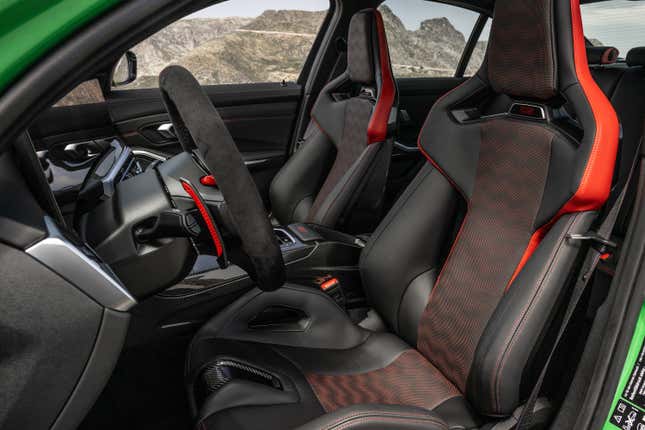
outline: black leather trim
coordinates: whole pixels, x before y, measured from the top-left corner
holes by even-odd
[[[373,144],[367,146],[363,152],[340,179],[336,184],[329,195],[325,197],[317,212],[311,214],[309,221],[324,226],[331,226],[335,225],[341,215],[346,209],[349,203],[354,197],[367,174],[379,151],[384,146],[381,144]]]
[[[402,406],[380,405],[356,405],[339,410],[321,417],[298,428],[297,430],[402,430],[448,430],[446,423],[434,413],[418,408]]]
[[[430,295],[438,276],[439,271],[436,267],[417,276],[408,286],[403,294],[398,315],[398,331],[402,338],[412,345],[417,345],[419,323],[422,315],[427,305]]]
[[[645,66],[645,47],[635,47],[630,50],[627,54],[626,58],[626,62],[628,66]]]
[[[314,288],[287,284],[277,291],[267,294],[257,289],[251,290],[202,327],[193,341],[192,351],[197,344],[212,339],[229,339],[278,345],[298,347],[338,349],[348,349],[363,343],[368,336],[368,332],[353,324],[343,310],[327,295]],[[269,306],[284,306],[302,311],[307,315],[308,320],[302,331],[282,331],[271,328],[261,329],[250,329],[248,323],[257,315]]]
[[[412,348],[399,338],[389,333],[372,333],[364,342],[350,349],[338,350],[315,349],[309,348],[292,348],[280,346],[274,349],[299,366],[300,370],[306,373],[316,373],[329,375],[355,373],[362,373],[383,368],[392,363],[403,352]]]
[[[480,123],[466,124],[457,124],[450,110],[459,103],[479,92],[487,90],[487,84],[480,76],[481,72],[462,84],[435,103],[420,133],[419,140],[420,147],[454,185],[460,193],[467,199],[472,195],[476,170],[478,165],[481,136]]]
[[[247,430],[278,430],[293,429],[321,415],[317,413],[308,404],[294,403],[289,404],[281,404],[248,406],[224,409],[201,420],[196,427],[197,430],[217,430],[224,429]]]
[[[409,308],[409,301],[405,300],[406,292],[409,288],[411,296],[417,297],[421,284],[412,285],[419,276],[431,270],[440,268],[445,245],[450,240],[458,201],[458,195],[441,173],[429,165],[425,165],[405,191],[371,237],[361,256],[361,273],[366,293],[372,305],[395,333],[399,333],[410,345],[416,345],[416,327],[419,321],[411,310],[425,305],[429,296],[422,299]]]
[[[561,299],[575,261],[581,250],[581,243],[568,240],[566,235],[587,232],[596,216],[592,211],[566,215],[556,222],[501,301],[490,320],[477,348],[468,383],[467,394],[470,401],[481,414],[493,416],[508,415],[521,403],[520,383],[525,371],[531,363],[531,356],[550,322],[559,299]]]
[[[298,403],[300,399],[298,395],[294,390],[284,391],[263,385],[255,382],[243,380],[233,380],[225,385],[214,394],[208,397],[200,409],[198,420],[204,419],[214,414],[230,408],[237,408],[245,406],[267,406],[279,404],[289,404]]]
[[[603,65],[611,64],[615,63],[618,57],[619,53],[618,49],[614,47],[598,46],[592,46],[586,48],[587,54],[588,62],[591,66],[592,64]]]
[[[432,411],[445,422],[451,430],[473,429],[478,427],[481,423],[473,417],[478,416],[464,397],[454,397],[444,401]]]
[[[306,222],[314,200],[332,166],[336,153],[336,148],[334,144],[321,130],[317,125],[311,124],[306,133],[303,143],[297,152],[293,154],[273,179],[270,189],[270,199],[272,206],[272,213],[283,226],[295,222]]]

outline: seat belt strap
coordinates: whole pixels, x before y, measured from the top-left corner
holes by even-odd
[[[613,205],[595,233],[584,235],[571,235],[568,239],[577,240],[588,240],[592,243],[586,255],[574,287],[556,338],[538,378],[515,426],[515,430],[527,430],[531,429],[534,413],[534,408],[551,362],[575,311],[603,254],[614,245],[611,241],[611,237],[633,176],[642,157],[642,139],[636,151],[636,155],[632,164],[627,180]]]

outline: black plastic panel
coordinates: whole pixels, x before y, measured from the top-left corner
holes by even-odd
[[[93,348],[103,313],[103,309],[73,286],[38,263],[22,251],[0,244],[0,343],[2,347],[0,357],[0,380],[2,384],[0,391],[0,428],[5,429],[48,429],[57,417],[74,388],[87,362]],[[116,359],[107,355],[104,359]]]

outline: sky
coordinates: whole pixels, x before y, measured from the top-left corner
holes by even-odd
[[[583,26],[587,37],[600,40],[606,46],[613,46],[619,49],[621,57],[625,57],[630,48],[638,46],[645,46],[645,1],[612,0],[604,2],[582,5]]]

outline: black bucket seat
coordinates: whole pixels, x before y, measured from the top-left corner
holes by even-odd
[[[397,88],[393,78],[383,21],[378,11],[363,11],[354,16],[349,27],[346,71],[326,85],[321,92],[311,112],[311,124],[299,149],[277,174],[270,187],[270,197],[273,216],[283,225],[298,222],[309,222],[333,228],[360,233],[371,232],[369,225],[375,226],[379,219],[392,149],[392,133],[396,130],[397,112]]]

